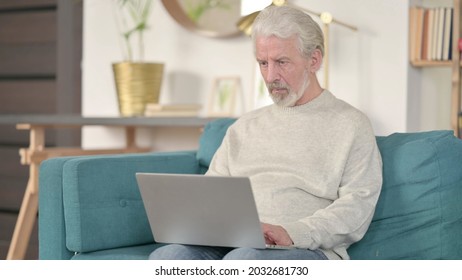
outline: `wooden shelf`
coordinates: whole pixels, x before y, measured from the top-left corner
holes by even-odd
[[[443,61],[430,61],[419,60],[415,61],[410,61],[411,65],[415,67],[450,67],[452,66],[452,62],[451,60]],[[462,67],[462,62],[460,64]]]

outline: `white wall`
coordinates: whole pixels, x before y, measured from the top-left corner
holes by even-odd
[[[291,3],[319,12],[328,11],[338,20],[357,26],[359,30],[355,32],[333,23],[330,28],[330,90],[336,95],[362,110],[369,116],[377,135],[386,135],[397,131],[418,130],[422,128],[435,129],[444,124],[445,117],[433,117],[426,112],[428,119],[444,119],[427,126],[422,126],[420,116],[430,103],[443,107],[448,105],[426,101],[416,94],[415,88],[423,87],[428,88],[428,83],[433,84],[429,79],[422,79],[422,74],[410,69],[407,52],[408,16],[409,1],[395,0],[331,0],[317,1],[295,0]],[[244,95],[250,96],[253,87],[254,59],[250,39],[244,36],[228,39],[205,38],[187,31],[178,25],[169,15],[160,2],[156,0],[150,30],[146,35],[147,43],[146,55],[149,60],[163,62],[167,65],[161,93],[161,102],[195,102],[204,103],[206,96],[211,89],[213,79],[218,76],[238,75],[242,78]],[[86,0],[84,6],[83,100],[83,115],[88,116],[117,116],[118,112],[114,85],[111,69],[111,63],[121,60],[121,53],[118,43],[118,36],[112,11],[111,0]],[[197,145],[196,138],[200,133],[195,130],[183,131],[165,129],[154,134],[144,131],[142,141],[160,150],[172,150],[180,147],[193,148]],[[83,142],[86,147],[104,147],[107,143],[122,144],[120,131],[95,128],[88,128],[84,131]],[[408,88],[414,88],[414,96],[408,97]],[[409,86],[409,80],[419,85],[415,87]],[[422,105],[408,106],[416,100]],[[322,71],[319,78],[323,80]]]
[[[406,130],[406,109],[407,103],[406,96],[407,74],[407,22],[408,6],[407,1],[397,0],[353,0],[343,1],[339,0],[309,1],[300,0],[291,2],[301,6],[306,5],[309,9],[319,12],[329,12],[340,21],[356,26],[358,31],[354,32],[342,26],[332,24],[330,31],[331,59],[330,66],[330,89],[336,95],[357,107],[367,114],[371,120],[377,135],[385,135],[393,132]]]

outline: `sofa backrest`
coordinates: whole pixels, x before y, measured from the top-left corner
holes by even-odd
[[[376,137],[383,161],[383,185],[382,190],[373,219],[368,231],[362,240],[350,247],[349,254],[354,259],[462,259],[462,140],[455,138],[452,131],[432,131],[416,133],[398,133],[385,137]]]
[[[221,144],[228,128],[234,123],[236,119],[230,118],[225,118],[219,119],[210,122],[205,126],[202,134],[199,141],[199,147],[197,153],[197,159],[202,173],[206,172],[209,166],[213,156]]]
[[[462,189],[462,140],[455,138],[452,131],[431,131],[415,133],[397,133],[387,136],[377,136],[377,143],[382,156],[383,164],[383,183],[382,190],[372,222],[368,231],[362,240],[350,247],[349,252],[352,259],[462,259]],[[203,171],[206,171],[214,154],[221,143],[227,129],[236,120],[232,119],[225,119],[208,123],[200,140],[200,146],[197,156]]]

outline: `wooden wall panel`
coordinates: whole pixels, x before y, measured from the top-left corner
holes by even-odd
[[[29,144],[29,132],[27,131],[21,130],[17,130],[15,125],[0,125],[0,146],[5,146],[9,147],[13,146],[18,148],[21,147],[27,147]],[[2,160],[3,156],[0,152],[0,160]]]
[[[16,222],[17,215],[12,213],[4,213],[0,212],[0,259],[6,259],[7,253],[9,248],[9,244],[11,240]],[[25,259],[38,259],[38,226],[36,221],[31,235],[29,244]],[[2,279],[5,279],[3,276]]]
[[[9,44],[13,45],[31,43],[40,43],[55,42],[57,34],[56,21],[56,12],[52,10],[53,11],[44,10],[46,11],[39,11],[18,13],[4,14],[0,17],[0,36],[0,44]]]
[[[13,114],[19,111],[23,114],[40,114],[53,112],[56,108],[56,85],[54,80],[0,80],[0,111],[3,114]]]
[[[18,213],[20,208],[28,180],[29,166],[21,165],[20,158],[17,147],[10,147],[0,146],[0,153],[1,157],[0,164],[0,212],[3,211]]]
[[[0,78],[9,78],[14,77],[45,78],[54,79],[56,70],[56,44],[48,44],[25,45],[11,46],[0,45]]]
[[[28,179],[28,175],[20,177],[15,177],[7,175],[1,175],[0,186],[0,192],[3,196],[0,196],[0,210],[3,211],[18,213],[24,196],[27,183]],[[21,166],[22,169],[28,170],[28,166]]]
[[[31,114],[80,113],[80,65],[81,57],[83,0],[0,0],[0,114]],[[7,253],[28,178],[29,167],[21,165],[18,150],[29,145],[29,131],[17,130],[15,125],[0,125],[0,259],[6,258]],[[46,146],[66,146],[74,142],[80,143],[80,133],[73,130],[46,130]],[[25,259],[38,259],[37,232],[35,227]]]
[[[4,77],[9,78],[18,76],[23,77],[32,76],[47,77],[51,79],[55,79],[56,66],[57,62],[56,57],[57,32],[56,21],[57,20],[56,11],[52,10],[42,11],[6,13],[0,13],[0,53],[0,78]]]
[[[16,114],[19,112],[22,114],[43,114],[53,112],[56,110],[57,102],[56,84],[54,80],[0,80],[0,112],[3,114]],[[28,131],[17,130],[14,125],[0,125],[0,144],[6,144],[11,145],[14,143],[18,146],[27,146],[29,142],[29,136]],[[47,143],[53,145],[54,141],[51,135],[47,135]]]
[[[28,170],[27,166],[22,166],[20,163],[19,150],[15,147],[8,147],[0,146],[0,151],[2,155],[2,159],[0,162],[0,179],[4,176],[13,177],[28,177]]]
[[[2,10],[23,9],[30,9],[31,7],[36,8],[40,8],[52,6],[56,6],[57,0],[1,0],[0,3],[0,13]],[[69,1],[73,1],[75,0],[71,0]]]

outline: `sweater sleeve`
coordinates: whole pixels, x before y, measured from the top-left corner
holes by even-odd
[[[356,130],[344,169],[338,192],[338,199],[334,200],[328,207],[316,211],[312,216],[306,217],[294,222],[282,225],[287,231],[297,247],[313,249],[334,249],[338,247],[346,248],[353,243],[360,240],[366,232],[372,219],[381,188],[382,182],[382,161],[373,132],[368,119]]]
[[[222,143],[215,153],[212,159],[208,170],[205,175],[210,176],[231,176],[228,165],[229,141],[228,139],[229,137],[228,132],[227,132],[222,142]]]

